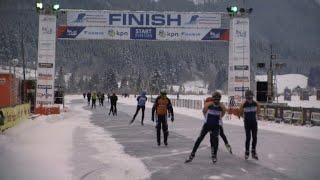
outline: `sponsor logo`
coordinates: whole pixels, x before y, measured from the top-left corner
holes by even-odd
[[[236,20],[235,24],[240,24],[245,25],[249,24],[249,21],[245,20]]]
[[[53,68],[53,63],[38,63],[39,68]]]
[[[39,73],[38,78],[40,80],[52,80],[53,78],[51,74],[41,73]]]
[[[108,30],[108,35],[112,37],[118,36],[122,37],[123,36],[128,36],[129,35],[128,32],[120,31],[114,31],[113,29],[109,29],[111,30]]]
[[[42,34],[53,34],[53,28],[46,27],[42,27]]]
[[[37,104],[50,105],[54,103],[51,101],[37,101]]]
[[[244,91],[249,90],[249,87],[235,87],[235,89],[233,90],[238,91]]]
[[[240,44],[236,44],[235,47],[234,51],[237,53],[242,53],[250,51],[249,50],[248,46],[246,44],[238,43]]]
[[[132,25],[146,26],[150,25],[155,26],[181,26],[181,15],[179,14],[171,15],[173,14],[158,14],[138,13],[113,13],[109,14],[109,25],[115,25],[134,26]]]
[[[76,30],[67,29],[66,33],[67,31],[67,36],[77,36],[78,35],[78,31]]]
[[[249,77],[243,76],[235,76],[235,82],[249,82]]]
[[[103,32],[88,31],[84,31],[84,34],[89,35],[102,35],[105,33]]]
[[[60,38],[75,38],[87,27],[81,26],[60,26],[58,29],[57,37]]]
[[[55,55],[47,54],[39,54],[38,57],[40,59],[53,58],[54,56]]]
[[[199,15],[193,15],[188,23],[185,24],[197,24],[197,20],[199,17]]]
[[[220,33],[210,32],[209,34],[212,39],[219,39],[220,37]]]
[[[193,15],[189,18],[191,19],[186,23],[184,24],[189,25],[209,25],[220,24],[220,16],[214,15]]]
[[[212,29],[201,39],[204,40],[229,40],[229,30],[227,29]]]
[[[52,97],[52,94],[51,94],[37,93],[37,97],[41,98],[45,97],[47,99],[50,97]]]
[[[179,35],[179,33],[171,32],[166,32],[163,30],[159,30],[159,36],[163,38],[170,37],[178,37]]]
[[[54,46],[53,41],[40,41],[40,44],[39,49],[44,50],[49,50],[54,49]]]
[[[4,85],[6,83],[6,79],[4,78],[0,78],[0,85]]]
[[[37,85],[38,89],[52,89],[52,85],[38,85],[38,87]]]
[[[41,21],[50,22],[51,22],[55,21],[55,17],[49,16],[44,16],[41,20]]]
[[[130,31],[130,39],[142,39],[155,40],[156,38],[156,28],[131,28]]]
[[[247,36],[247,31],[241,30],[236,30],[236,37],[242,37],[243,38]]]
[[[249,70],[249,66],[247,65],[237,65],[239,66],[234,66],[234,70]]]
[[[181,32],[181,36],[184,36],[189,37],[187,36],[193,37],[197,37],[201,36],[201,33],[187,32]]]
[[[320,113],[314,112],[312,112],[311,115],[311,120],[314,121],[320,121]]]
[[[78,13],[77,19],[74,21],[72,22],[78,23],[82,23],[84,20],[85,15],[86,17],[86,13],[80,13],[79,15]]]
[[[244,60],[248,60],[250,58],[246,57],[234,57],[234,61],[238,61],[239,60],[243,61]]]
[[[106,24],[106,18],[104,14],[92,14],[80,13],[74,21],[71,22],[76,23],[101,23]]]

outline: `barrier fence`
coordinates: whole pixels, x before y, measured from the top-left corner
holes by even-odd
[[[172,106],[177,107],[181,107],[193,109],[202,109],[203,107],[203,101],[201,100],[196,100],[180,99],[170,99],[170,100],[172,104]],[[153,98],[152,96],[151,101],[153,104],[156,98]]]
[[[16,125],[22,121],[27,119],[30,115],[30,103],[26,104],[17,105],[13,107],[2,108],[1,110],[3,113],[5,118],[4,121],[3,125],[0,125],[0,130],[3,131],[6,129],[7,129]]]
[[[290,107],[285,104],[278,104],[274,105],[270,104],[261,104],[261,110],[259,115],[259,119],[271,121],[274,121],[278,123],[286,123],[300,125],[320,125],[320,108],[310,108],[294,107]],[[202,100],[175,99],[174,99],[169,99],[174,107],[183,107],[193,109],[202,109],[203,107],[204,101]],[[233,108],[228,109],[228,113],[231,114],[238,115],[238,108],[233,107]],[[156,98],[151,98],[151,101],[153,104]],[[228,108],[227,104],[226,105]]]
[[[295,107],[283,106],[265,105],[261,105],[261,111],[259,115],[260,119],[265,119],[271,121],[282,122],[291,124],[304,125],[320,125],[320,109],[318,108],[309,108]]]

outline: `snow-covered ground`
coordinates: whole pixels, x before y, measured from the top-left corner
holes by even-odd
[[[202,92],[202,93],[206,94],[208,91],[208,89],[204,82],[201,80],[197,80],[199,81],[188,81],[182,84],[184,88],[185,92],[191,92],[195,94],[198,93]],[[175,92],[179,92],[179,87],[181,86],[176,85],[172,85],[173,89]],[[169,85],[168,88],[169,90],[171,87],[171,85]]]
[[[309,128],[311,127],[299,126],[295,126],[287,124],[280,124],[272,122],[264,121],[259,121],[259,129],[263,129],[275,132],[283,133],[292,135],[297,136],[311,138],[320,140],[320,126]],[[285,101],[278,101],[281,102],[285,102],[292,106],[313,107],[320,108],[320,102],[313,96],[310,101],[301,101],[296,97],[292,97],[293,101],[289,102]],[[174,107],[174,112],[185,115],[194,117],[200,120],[204,119],[201,110],[197,110],[185,108]],[[240,126],[243,126],[243,121],[235,116],[231,116],[231,120],[225,116],[224,123],[229,124]],[[211,95],[181,95],[179,99],[187,99],[202,100]],[[129,105],[136,105],[136,100],[131,94],[130,98],[119,98],[119,102]],[[223,95],[222,97],[222,101],[227,103],[227,96]],[[152,103],[149,102],[145,105],[150,108],[152,107]],[[173,95],[169,95],[168,98],[177,98]]]
[[[59,115],[41,116],[33,120],[27,120],[15,127],[8,129],[5,134],[0,136],[0,147],[4,148],[6,152],[11,152],[14,157],[15,163],[20,165],[17,169],[21,168],[24,170],[18,172],[27,177],[35,177],[49,180],[58,179],[75,179],[73,172],[74,170],[70,160],[79,150],[74,147],[74,136],[76,131],[81,132],[82,136],[81,143],[86,143],[84,147],[92,147],[97,151],[89,156],[99,162],[100,166],[107,166],[103,170],[103,175],[97,179],[142,179],[149,178],[151,174],[141,159],[129,155],[124,152],[124,148],[112,137],[110,132],[89,122],[89,118],[93,112],[83,109],[83,104],[78,104]],[[294,126],[286,124],[279,124],[263,121],[259,121],[259,129],[313,139],[320,140],[320,127],[310,127]],[[196,120],[203,121],[203,116],[200,110],[195,110],[191,109],[174,107],[175,113],[191,116],[196,118]],[[136,106],[136,100],[132,94],[129,98],[119,97],[119,102],[128,105]],[[243,126],[243,121],[232,115],[231,120],[224,119],[224,123],[239,126]],[[68,95],[66,98],[66,107],[70,107],[71,100],[78,100],[80,99],[84,101],[82,95]],[[203,99],[208,96],[180,96],[184,99]],[[89,163],[86,168],[90,170],[95,168]],[[152,103],[147,102],[146,106],[151,109]],[[225,95],[222,99],[226,99]]]
[[[90,123],[89,118],[92,113],[91,111],[83,110],[83,107],[79,105],[70,109],[66,112],[59,115],[41,116],[33,120],[27,120],[15,127],[6,130],[5,135],[0,135],[0,146],[10,150],[15,157],[14,159],[23,167],[27,177],[33,177],[34,180],[42,177],[47,180],[66,179],[75,179],[72,176],[73,167],[71,167],[70,162],[71,157],[77,150],[73,148],[73,135],[75,131],[81,129],[81,131],[89,143],[85,146],[93,146],[97,151],[93,158],[107,166],[104,175],[101,179],[143,179],[148,178],[149,173],[141,160],[130,156],[124,153],[123,147],[112,138],[110,133],[105,130]],[[70,101],[74,99],[82,99],[80,95],[66,96],[66,106],[70,106]]]

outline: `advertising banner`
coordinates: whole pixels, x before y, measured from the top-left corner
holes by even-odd
[[[242,97],[246,90],[250,89],[250,49],[249,26],[249,18],[236,17],[231,19],[230,24],[230,28],[229,53],[229,57],[228,80],[228,92],[229,96],[238,96]],[[239,101],[235,103],[240,103]],[[240,99],[242,98],[237,98]]]
[[[54,87],[55,63],[55,59],[56,37],[56,15],[39,15],[39,30],[38,49],[38,53],[37,76],[37,84],[36,91],[38,95],[36,97],[36,107],[40,107],[40,104],[47,105],[54,105],[54,100],[53,95],[54,89],[51,87]]]
[[[209,12],[159,12],[151,11],[153,12],[139,11],[110,11],[106,10],[102,11],[86,10],[81,11],[77,10],[67,10],[67,26],[77,26],[110,27],[148,27],[146,28],[155,27],[171,27],[194,28],[221,28],[221,14]]]
[[[58,28],[57,37],[60,39],[86,40],[89,39],[97,39],[104,40],[102,39],[111,40],[148,40],[171,41],[229,41],[229,29],[199,29],[177,28],[165,28],[143,27],[132,27],[128,28],[124,27],[95,27],[73,26],[61,26]]]

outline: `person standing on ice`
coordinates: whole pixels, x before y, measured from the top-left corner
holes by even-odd
[[[96,109],[96,105],[97,95],[95,92],[92,94],[92,108],[91,109],[93,109],[93,108]]]
[[[100,102],[100,105],[104,106],[104,103],[103,105],[105,98],[105,97],[104,93],[101,93],[99,98]]]
[[[134,121],[137,115],[141,108],[142,110],[142,114],[141,125],[143,125],[145,110],[145,105],[147,100],[146,93],[145,91],[142,91],[140,95],[137,98],[137,108],[135,113],[131,121],[130,122],[131,125]]]
[[[110,98],[111,104],[111,106],[109,114],[110,115],[112,111],[113,116],[116,115],[117,115],[117,109],[116,105],[117,105],[118,98],[114,92],[113,94]]]
[[[169,117],[171,114],[171,120],[173,123],[174,119],[174,114],[171,102],[169,98],[167,97],[167,93],[165,90],[161,90],[160,92],[160,96],[158,96],[155,100],[154,104],[152,108],[152,114],[151,119],[154,123],[154,117],[156,117],[156,122],[157,138],[157,142],[159,147],[161,144],[160,139],[161,141],[161,127],[162,127],[164,138],[164,143],[166,147],[168,144],[167,142],[169,133],[168,129],[168,125],[167,120],[168,116],[167,112],[169,111]],[[155,114],[156,112],[156,116]]]
[[[87,96],[88,106],[90,106],[91,97],[91,93],[89,92],[88,91]]]
[[[225,134],[224,135],[223,122],[221,118],[219,122],[220,130],[219,129],[220,133],[219,133],[221,138],[222,138],[224,142],[226,147],[230,153],[231,155],[232,153],[232,149],[229,143]],[[208,102],[212,102],[214,101],[212,97],[209,97],[204,101]]]
[[[239,109],[239,113],[238,117],[240,118],[240,116],[243,117],[244,121],[244,125],[246,134],[245,149],[245,158],[246,160],[249,156],[249,151],[250,145],[251,135],[252,133],[252,145],[251,150],[252,158],[257,159],[258,161],[258,156],[256,151],[257,137],[258,125],[257,121],[257,117],[260,113],[260,107],[259,103],[253,100],[254,95],[252,91],[248,89],[245,93],[245,96],[246,100],[240,105]]]
[[[202,128],[200,135],[197,139],[195,143],[192,151],[189,157],[184,163],[188,163],[192,161],[195,156],[195,154],[200,144],[208,132],[210,132],[210,137],[211,151],[212,159],[213,163],[216,163],[217,159],[217,154],[219,142],[218,135],[219,137],[220,121],[225,114],[226,112],[226,107],[220,102],[221,98],[221,94],[218,92],[214,92],[212,96],[213,100],[213,101],[206,103],[203,109],[203,113],[205,117],[205,122]]]
[[[84,100],[86,96],[86,95],[85,91],[83,94]]]

